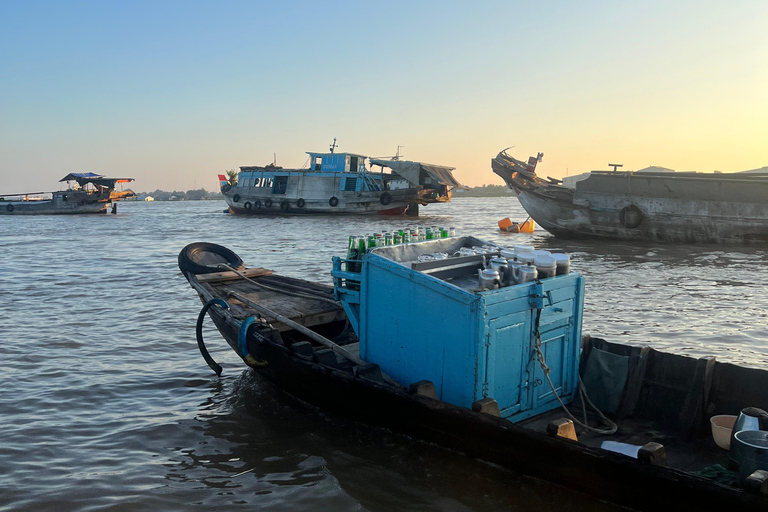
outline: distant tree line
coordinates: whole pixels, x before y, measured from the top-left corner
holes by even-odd
[[[203,188],[185,191],[170,191],[156,190],[152,192],[142,192],[137,194],[139,200],[143,200],[146,196],[150,196],[156,201],[171,201],[210,200],[222,200],[224,196],[219,192],[208,192]]]
[[[483,185],[476,187],[471,187],[464,190],[458,190],[454,191],[454,197],[490,197],[505,196],[512,193],[511,189],[505,185]]]
[[[146,196],[150,196],[157,201],[179,201],[202,200],[223,200],[223,195],[219,192],[209,192],[202,188],[185,191],[170,191],[156,190],[152,192],[141,192],[137,194],[139,200],[143,200]],[[506,196],[512,192],[506,185],[483,185],[476,187],[471,187],[463,190],[461,189],[454,190],[454,197],[489,197]]]

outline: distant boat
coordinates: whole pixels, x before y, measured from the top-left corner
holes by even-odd
[[[452,189],[462,186],[452,175],[454,168],[411,161],[379,159],[351,153],[334,153],[332,149],[329,153],[309,152],[310,164],[308,169],[287,169],[274,165],[240,167],[236,183],[230,184],[224,175],[219,175],[222,193],[233,214],[277,214],[294,213],[347,214],[418,215],[419,205],[451,201]],[[375,172],[366,166],[367,159],[370,166],[380,167],[380,172]]]
[[[60,182],[76,182],[77,185],[62,191],[48,192],[35,192],[16,194],[7,194],[0,196],[0,215],[60,214],[102,213],[106,213],[112,203],[114,213],[116,209],[116,201],[136,195],[131,191],[117,191],[114,186],[118,183],[127,183],[133,181],[133,178],[109,178],[93,173],[70,173],[60,180]]]
[[[525,162],[512,157],[503,150],[492,161],[492,169],[515,191],[522,206],[538,225],[557,236],[570,237],[591,237],[688,243],[743,243],[768,241],[768,175],[761,173],[722,173],[676,172],[661,167],[638,171],[617,171],[615,166],[613,171],[596,171],[561,181],[550,177],[543,179],[534,172],[542,154]]]

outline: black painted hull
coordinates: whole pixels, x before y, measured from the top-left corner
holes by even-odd
[[[248,339],[249,349],[256,359],[266,361],[268,366],[255,370],[289,394],[321,409],[447,447],[520,473],[540,478],[633,509],[655,511],[673,508],[684,510],[712,510],[735,506],[737,510],[767,510],[768,498],[725,486],[670,468],[644,464],[625,456],[533,431],[493,416],[477,413],[436,400],[409,394],[402,390],[356,377],[347,372],[322,366],[294,353],[285,346]],[[227,311],[214,307],[209,314],[223,336],[238,355],[237,338],[240,322]],[[196,287],[203,303],[213,298]]]

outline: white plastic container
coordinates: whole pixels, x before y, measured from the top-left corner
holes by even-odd
[[[548,255],[540,255],[535,257],[534,263],[537,269],[538,279],[550,278],[556,276],[557,270],[557,266],[554,258]]]
[[[535,258],[535,256],[530,252],[527,252],[523,253],[517,253],[517,259],[524,265],[528,264],[529,265],[533,265]]]
[[[570,256],[567,254],[561,254],[558,253],[550,255],[555,260],[557,268],[556,275],[562,275],[570,273]]]

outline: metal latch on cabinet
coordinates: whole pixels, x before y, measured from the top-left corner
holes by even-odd
[[[551,295],[551,291],[544,292],[541,283],[537,281],[534,285],[529,296],[529,302],[532,307],[536,309],[543,309],[545,305],[543,300],[546,299],[548,303],[547,305],[550,306],[553,304],[552,296]]]

